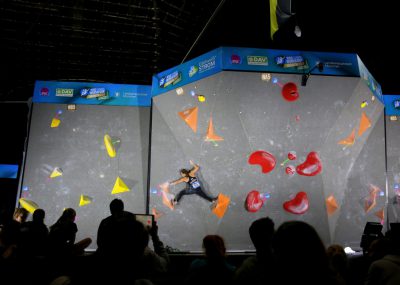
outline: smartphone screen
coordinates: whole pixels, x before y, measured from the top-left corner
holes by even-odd
[[[153,215],[141,214],[135,214],[136,220],[142,223],[145,227],[146,228],[151,228],[153,223],[154,217]]]

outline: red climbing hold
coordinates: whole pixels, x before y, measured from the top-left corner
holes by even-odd
[[[256,212],[262,208],[264,201],[261,199],[260,194],[257,190],[253,190],[249,192],[246,199],[245,207],[248,212]]]
[[[283,204],[283,208],[288,212],[299,215],[303,214],[307,211],[309,207],[309,203],[307,195],[305,192],[298,192],[295,197],[291,200],[287,201]]]
[[[307,155],[306,161],[301,164],[297,166],[296,171],[299,175],[308,176],[314,176],[322,172],[322,163],[319,157],[317,152],[313,151]]]
[[[292,82],[288,82],[290,83],[286,83],[282,88],[281,92],[284,99],[291,102],[292,101],[296,101],[299,97],[298,89],[296,84]]]
[[[263,174],[264,173],[268,173],[273,170],[276,164],[276,160],[274,156],[271,154],[267,152],[262,150],[259,150],[254,152],[249,156],[248,163],[254,165],[252,164],[257,164],[261,166]]]

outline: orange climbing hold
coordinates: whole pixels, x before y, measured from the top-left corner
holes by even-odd
[[[154,220],[156,221],[161,217],[165,214],[164,213],[159,211],[155,208],[152,208],[152,215],[154,216]]]
[[[223,141],[224,139],[224,138],[215,134],[213,124],[212,117],[210,117],[210,119],[207,132],[205,139],[205,141]]]
[[[230,199],[229,197],[225,195],[220,193],[218,196],[217,204],[216,205],[212,210],[212,211],[218,218],[222,218],[225,214],[228,207],[230,203]]]
[[[366,130],[371,127],[371,123],[370,120],[365,113],[366,112],[362,112],[361,118],[360,120],[360,124],[358,132],[358,136],[361,137]]]
[[[338,205],[336,200],[334,196],[332,195],[330,195],[326,200],[326,204],[328,215],[333,215],[331,214],[335,213],[338,208]]]
[[[375,211],[375,216],[376,216],[381,220],[379,221],[383,221],[385,216],[384,209],[383,207],[382,209],[376,212]]]
[[[352,132],[348,137],[344,139],[339,141],[338,144],[350,146],[354,144],[355,140],[355,127]]]

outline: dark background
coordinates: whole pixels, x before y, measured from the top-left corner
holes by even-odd
[[[399,25],[396,16],[397,10],[386,2],[346,1],[320,1],[314,0],[292,1],[296,14],[296,19],[302,30],[302,38],[296,38],[293,33],[293,21],[289,22],[279,30],[274,41],[270,39],[269,1],[255,0],[227,0],[223,1],[209,0],[194,1],[180,0],[129,0],[124,1],[96,0],[55,1],[1,0],[0,5],[0,90],[1,150],[0,163],[21,164],[27,127],[27,120],[29,108],[27,102],[32,95],[35,80],[64,80],[140,84],[150,85],[152,75],[176,65],[220,46],[229,46],[357,53],[375,78],[381,85],[384,94],[400,94],[396,70],[400,61],[394,42]],[[8,200],[15,201],[15,194],[10,194],[17,186],[17,180],[2,179],[0,186],[0,203],[9,205]]]

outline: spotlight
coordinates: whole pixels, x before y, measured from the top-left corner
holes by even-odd
[[[324,64],[321,62],[317,62],[315,66],[310,69],[307,73],[302,75],[301,86],[306,86],[308,79],[310,76],[312,71],[316,69],[317,67],[319,72],[322,72],[324,68]]]

